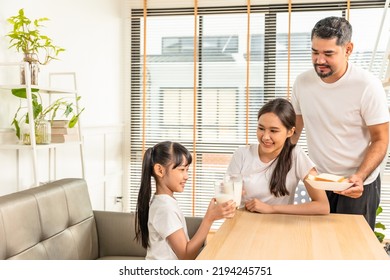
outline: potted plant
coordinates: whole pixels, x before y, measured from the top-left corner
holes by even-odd
[[[377,229],[386,230],[386,226],[380,222],[376,222],[375,227],[375,228],[374,232],[376,236],[380,243],[383,243],[385,236],[383,233],[377,231]],[[386,253],[390,255],[390,243],[388,242],[387,241],[384,245],[384,250],[385,248]],[[378,207],[376,211],[376,216],[378,216],[383,210],[381,206],[378,206]]]
[[[23,53],[24,56],[23,61],[28,62],[31,75],[31,85],[38,85],[38,77],[39,65],[45,65],[55,58],[66,49],[53,44],[52,39],[41,32],[43,26],[42,23],[50,20],[45,17],[32,20],[25,16],[24,9],[20,9],[17,15],[9,17],[6,21],[14,27],[7,35],[10,39],[10,44],[9,48],[14,48],[19,52]],[[40,94],[38,89],[32,87],[32,102],[33,116],[36,140],[37,144],[45,144],[50,142],[50,133],[47,133],[46,129],[50,129],[50,124],[47,119],[49,116],[52,121],[56,116],[57,112],[62,111],[65,117],[71,117],[67,127],[73,127],[77,122],[82,109],[78,114],[74,110],[77,105],[70,102],[63,98],[58,99],[48,106],[44,108]],[[30,134],[29,130],[25,129],[23,134],[23,127],[29,124],[29,117],[27,111],[20,116],[18,115],[27,108],[23,106],[21,101],[20,105],[15,114],[12,124],[15,128],[17,137],[22,140],[24,144],[30,144]],[[13,95],[26,100],[26,88],[12,89]],[[25,84],[25,76],[24,67],[21,70],[21,84]]]
[[[36,85],[38,81],[37,77],[39,69],[39,65],[44,65],[54,59],[56,59],[59,54],[65,50],[64,48],[54,45],[51,38],[41,33],[41,28],[44,27],[41,23],[50,20],[45,17],[32,20],[25,16],[24,9],[20,9],[17,15],[9,17],[7,20],[14,28],[7,35],[10,39],[10,44],[9,48],[15,48],[18,52],[22,52],[24,55],[24,61],[29,63],[30,67],[32,85]],[[22,68],[21,79],[22,84],[25,84],[24,77],[24,71]]]
[[[67,125],[70,128],[74,127],[77,123],[80,115],[83,112],[84,108],[78,111],[77,104],[69,101],[65,98],[60,98],[50,104],[46,107],[43,107],[43,102],[38,89],[32,87],[32,107],[34,123],[36,144],[46,144],[50,143],[50,127],[51,123],[61,111],[64,117],[70,119]],[[15,128],[16,134],[17,137],[22,140],[23,144],[30,144],[30,131],[26,128],[29,123],[29,117],[26,111],[27,108],[23,105],[21,100],[19,107],[16,112],[13,119],[12,124]],[[12,94],[17,97],[24,99],[26,99],[26,92],[24,88],[19,89],[12,89]],[[21,116],[19,115],[20,111],[24,112]],[[75,101],[77,102],[80,98],[79,96]]]
[[[379,242],[383,242],[385,235],[382,233],[375,230],[374,232],[376,236],[379,241]],[[385,225],[380,222],[376,222],[375,227],[375,229],[380,229],[384,230],[386,229]],[[383,210],[381,206],[378,206],[377,210],[376,211],[376,216],[378,216]]]

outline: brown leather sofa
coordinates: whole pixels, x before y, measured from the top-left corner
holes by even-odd
[[[92,210],[87,185],[83,179],[68,178],[56,181],[37,187],[0,197],[0,259],[6,259],[62,260],[121,259],[144,259],[146,252],[134,239],[134,213],[99,211]],[[189,235],[192,236],[201,222],[201,218],[189,217],[187,221]]]

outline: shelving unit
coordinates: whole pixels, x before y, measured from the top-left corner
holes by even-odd
[[[68,145],[75,145],[79,146],[82,177],[83,179],[85,177],[84,156],[81,126],[79,118],[78,123],[78,132],[80,141],[60,143],[53,143],[42,145],[36,145],[35,130],[32,110],[32,88],[38,89],[40,94],[49,94],[49,104],[51,104],[51,97],[54,95],[60,95],[69,96],[75,100],[76,104],[76,113],[79,113],[78,94],[77,90],[76,77],[75,72],[49,73],[49,87],[44,87],[31,84],[30,72],[27,61],[24,66],[25,72],[25,78],[26,84],[24,85],[13,84],[9,85],[0,85],[0,89],[9,90],[16,88],[26,88],[27,104],[27,109],[29,117],[30,145],[18,144],[0,144],[0,150],[16,150],[17,154],[18,162],[20,155],[19,151],[24,150],[30,151],[32,155],[32,164],[34,181],[32,186],[37,186],[41,184],[38,168],[37,151],[40,150],[48,150],[49,154],[48,158],[49,162],[49,181],[57,179],[56,176],[56,149]],[[73,81],[73,89],[67,90],[51,87],[53,78],[60,76],[65,76],[67,75],[71,77]],[[0,66],[22,66],[24,63],[0,63]],[[55,168],[52,172],[51,168]],[[53,156],[54,158],[52,163]]]
[[[384,74],[382,82],[385,89],[390,89],[390,35],[389,38],[386,51],[382,64],[381,70],[381,74]],[[385,65],[387,64],[387,69],[385,69]]]

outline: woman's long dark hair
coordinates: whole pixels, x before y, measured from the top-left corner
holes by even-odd
[[[153,147],[147,149],[144,155],[142,166],[141,182],[138,196],[135,222],[136,240],[142,244],[145,249],[149,246],[148,218],[152,187],[151,180],[152,175],[156,179],[154,171],[154,164],[160,164],[165,167],[172,165],[172,169],[174,169],[183,163],[183,156],[188,166],[192,161],[192,157],[188,150],[182,145],[175,142],[165,141],[157,144]]]
[[[271,177],[270,183],[269,187],[272,194],[277,197],[281,196],[290,195],[286,187],[286,179],[287,175],[291,168],[292,164],[292,151],[296,144],[292,144],[289,137],[285,142],[283,147],[280,153],[273,163],[277,162]],[[277,98],[268,102],[259,110],[257,120],[262,115],[266,113],[274,113],[280,120],[287,130],[289,130],[295,127],[296,121],[296,115],[291,103],[287,100],[282,98]]]

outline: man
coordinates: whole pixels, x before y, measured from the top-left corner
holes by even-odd
[[[380,165],[387,152],[389,137],[389,115],[385,93],[380,80],[368,72],[348,62],[348,58],[353,51],[352,34],[352,27],[346,19],[338,17],[329,17],[321,20],[314,26],[311,36],[312,48],[312,60],[314,68],[299,75],[294,83],[292,97],[292,103],[297,114],[296,133],[293,138],[293,142],[297,142],[304,126],[306,132],[309,155],[316,164],[319,173],[329,173],[347,177],[353,185],[349,189],[338,192],[327,191],[328,198],[332,213],[363,214],[372,229],[375,227],[376,211],[380,201]]]

